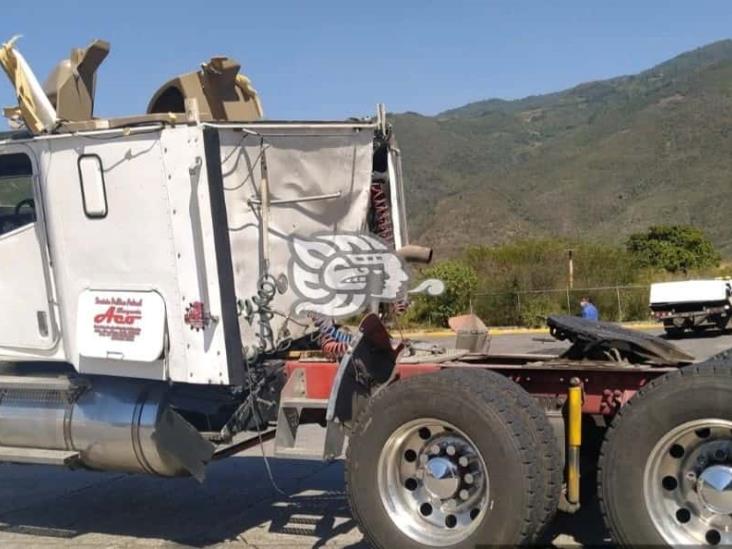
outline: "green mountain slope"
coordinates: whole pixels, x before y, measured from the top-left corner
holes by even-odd
[[[703,227],[727,257],[732,254],[732,40],[724,40],[684,54],[636,75],[583,84],[565,91],[511,101],[493,99],[474,103],[430,117],[409,113],[391,117],[403,154],[412,238],[448,254],[471,244],[497,243],[524,236],[567,236],[620,242],[630,233],[656,223],[690,223]]]

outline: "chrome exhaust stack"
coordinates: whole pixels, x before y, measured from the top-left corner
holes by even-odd
[[[79,453],[78,462],[85,467],[96,470],[144,473],[166,477],[192,475],[202,481],[206,463],[212,458],[214,447],[197,432],[195,428],[169,406],[169,388],[163,383],[101,377],[88,378],[56,377],[0,376],[0,443],[3,447],[75,451]]]
[[[433,250],[432,248],[415,245],[410,244],[402,247],[395,253],[407,262],[422,263],[426,264],[431,262],[433,254]]]

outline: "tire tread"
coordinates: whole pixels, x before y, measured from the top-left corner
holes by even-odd
[[[654,379],[636,393],[616,414],[606,432],[598,460],[598,472],[597,491],[600,510],[604,521],[610,533],[613,542],[622,545],[627,545],[631,543],[622,532],[618,518],[609,504],[605,486],[603,481],[605,469],[611,467],[610,459],[610,450],[615,446],[619,426],[625,421],[633,421],[632,414],[638,406],[649,394],[669,384],[680,382],[687,378],[698,377],[712,377],[717,379],[721,376],[732,377],[732,359],[729,351],[725,351],[701,363],[693,364],[665,374]]]
[[[519,543],[531,543],[540,528],[539,522],[545,518],[547,501],[540,502],[540,511],[536,510],[538,495],[544,492],[542,485],[546,482],[540,468],[540,460],[535,459],[536,451],[536,443],[531,433],[527,418],[531,415],[524,408],[528,408],[522,395],[523,389],[496,373],[480,371],[480,375],[488,374],[494,376],[494,383],[486,382],[476,383],[476,371],[466,368],[448,368],[433,374],[424,374],[396,382],[391,386],[381,391],[371,398],[366,407],[355,421],[350,438],[359,437],[368,425],[383,399],[390,398],[391,391],[400,390],[418,391],[420,387],[427,389],[433,386],[436,381],[441,384],[448,383],[458,391],[473,395],[489,405],[493,410],[509,428],[521,459],[521,465],[525,471],[528,482],[528,505],[523,517],[517,517],[521,522]],[[374,547],[379,547],[378,543],[362,526],[363,522],[350,488],[349,469],[348,465],[352,459],[352,450],[355,445],[349,443],[346,452],[346,472],[345,477],[347,498],[354,518],[365,539]]]

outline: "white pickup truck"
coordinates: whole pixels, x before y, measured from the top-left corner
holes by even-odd
[[[672,337],[680,337],[686,329],[700,331],[710,328],[716,328],[723,330],[727,327],[732,311],[732,284],[730,280],[719,279],[715,280],[694,280],[656,283],[651,285],[650,294],[650,307],[653,317],[657,320],[663,322],[664,328],[667,334]]]

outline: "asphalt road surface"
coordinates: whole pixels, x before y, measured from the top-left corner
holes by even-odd
[[[304,460],[269,460],[273,476],[282,493],[278,493],[270,483],[261,454],[262,449],[257,447],[210,466],[203,485],[190,478],[168,480],[138,475],[66,471],[50,467],[0,464],[0,547],[132,547],[183,546],[206,547],[222,545],[229,547],[365,547],[352,518],[343,491],[343,465],[340,461],[329,464]],[[583,500],[588,503],[575,515],[560,513],[546,540],[559,544],[601,544],[607,539],[597,508],[593,504],[592,482],[585,482]],[[543,335],[499,335],[493,339],[492,351],[552,353],[563,346]],[[732,334],[680,340],[679,346],[700,360],[732,347]],[[312,444],[318,444],[319,433],[313,431]],[[271,455],[271,444],[265,444],[265,451]]]
[[[490,353],[544,353],[551,354],[569,347],[567,343],[555,340],[547,334],[521,334],[519,335],[506,335],[494,337],[491,342]],[[726,350],[732,348],[732,332],[728,331],[722,334],[714,329],[699,335],[688,335],[681,339],[669,341],[693,356],[699,361]],[[647,333],[662,336],[664,330],[655,329],[644,331]],[[451,340],[445,339],[439,341],[449,344]]]

